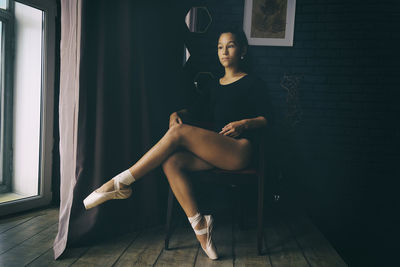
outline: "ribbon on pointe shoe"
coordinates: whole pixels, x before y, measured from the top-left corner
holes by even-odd
[[[120,186],[121,179],[117,176],[113,178],[114,190],[109,192],[98,192],[97,190],[93,191],[90,195],[85,198],[83,202],[85,207],[87,210],[97,206],[109,200],[114,199],[125,199],[131,196],[132,192],[132,188],[121,189]],[[131,176],[132,178],[134,177],[130,174],[129,170],[127,170]],[[125,179],[125,182],[129,180]]]
[[[188,218],[194,231],[197,235],[200,235],[207,234],[207,241],[205,250],[202,246],[201,246],[203,250],[207,255],[209,258],[214,260],[218,258],[217,251],[215,246],[212,241],[213,220],[211,215],[205,215],[204,218],[206,219],[207,227],[202,229],[195,229],[195,228],[199,222],[200,222],[203,217],[200,213],[198,213],[193,216]]]
[[[115,187],[116,182],[123,183],[123,184],[128,185],[132,184],[135,180],[135,179],[129,170],[130,169],[127,169],[119,174],[113,178],[114,180],[114,186],[116,190],[120,190],[119,189],[119,184],[117,189],[116,185]]]

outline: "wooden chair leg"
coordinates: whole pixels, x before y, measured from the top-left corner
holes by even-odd
[[[175,199],[173,192],[171,188],[169,188],[168,202],[167,207],[166,226],[165,248],[167,251],[169,248],[169,240],[171,235],[172,215],[173,210],[174,206],[174,197]]]
[[[260,173],[258,179],[258,220],[257,239],[257,244],[258,254],[260,255],[262,254],[263,246],[263,211],[264,191],[264,177],[263,173]]]

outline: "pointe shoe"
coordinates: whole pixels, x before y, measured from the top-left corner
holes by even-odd
[[[87,210],[97,206],[109,200],[114,199],[125,199],[130,197],[132,192],[132,190],[130,187],[126,189],[120,189],[120,187],[119,183],[120,183],[119,179],[113,178],[114,184],[114,191],[106,192],[97,192],[97,190],[93,191],[90,195],[85,198],[83,202],[86,209]]]
[[[202,216],[197,216],[193,219],[189,219],[190,222],[193,229],[197,236],[198,235],[207,234],[207,238],[206,249],[201,246],[203,250],[207,255],[210,259],[214,260],[218,259],[217,249],[216,248],[213,242],[212,237],[213,223],[213,219],[211,215],[204,215],[205,220],[206,218],[207,227],[202,229],[195,229],[196,225],[201,221]]]

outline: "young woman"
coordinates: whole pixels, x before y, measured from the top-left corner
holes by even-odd
[[[209,103],[202,103],[200,107],[210,107],[211,111],[210,116],[214,122],[214,130],[205,129],[184,123],[181,117],[186,113],[195,115],[202,110],[194,108],[181,110],[170,115],[169,129],[163,137],[138,161],[132,166],[111,179],[89,195],[84,201],[85,208],[90,209],[110,199],[124,199],[129,197],[132,191],[130,185],[141,178],[151,170],[161,165],[167,177],[172,190],[187,216],[205,253],[212,259],[218,259],[216,248],[212,240],[213,219],[211,215],[202,215],[193,196],[192,190],[186,172],[193,171],[209,170],[215,167],[228,170],[236,170],[244,168],[250,163],[253,153],[253,136],[251,130],[266,126],[267,122],[266,113],[263,108],[267,104],[263,101],[262,92],[265,88],[262,80],[251,74],[245,73],[243,69],[243,63],[246,56],[248,45],[246,35],[240,30],[230,29],[219,33],[217,47],[219,60],[225,71],[225,75],[216,81],[211,89],[211,99]]]

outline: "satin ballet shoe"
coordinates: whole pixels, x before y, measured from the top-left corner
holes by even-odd
[[[218,259],[217,249],[216,248],[213,242],[212,237],[213,223],[213,219],[211,215],[204,215],[205,220],[206,218],[207,227],[202,229],[195,229],[196,226],[200,221],[203,216],[199,215],[191,217],[190,216],[189,220],[193,229],[196,234],[196,235],[200,235],[207,234],[207,238],[206,249],[201,246],[203,250],[207,255],[210,259],[214,260]]]
[[[99,205],[109,200],[114,199],[125,199],[130,197],[132,193],[132,189],[130,187],[125,189],[120,189],[120,184],[119,186],[120,181],[119,177],[115,177],[114,179],[113,177],[114,185],[114,189],[116,190],[109,192],[97,192],[97,190],[93,191],[90,195],[85,198],[83,202],[86,210],[90,209]]]

